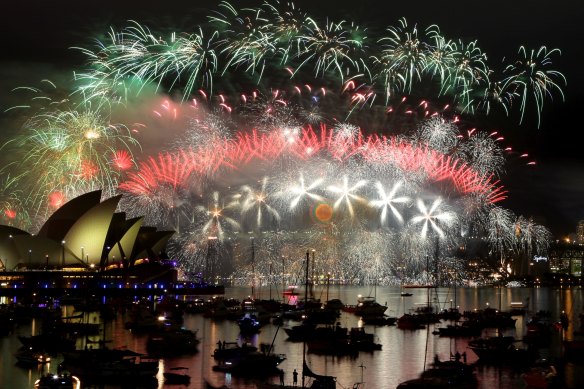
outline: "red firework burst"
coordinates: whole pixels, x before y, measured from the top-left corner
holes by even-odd
[[[84,160],[81,162],[80,173],[81,177],[88,180],[89,179],[93,178],[99,171],[99,169],[96,164],[92,161],[88,160]]]
[[[303,160],[325,155],[337,161],[344,161],[354,157],[359,157],[374,165],[393,165],[408,171],[424,173],[429,179],[435,181],[450,181],[458,192],[465,194],[479,195],[492,204],[506,198],[506,193],[493,176],[485,176],[480,174],[464,162],[428,148],[414,145],[403,140],[376,135],[365,136],[360,130],[355,136],[345,137],[322,125],[318,131],[308,126],[292,141],[287,137],[282,136],[281,130],[263,134],[256,131],[237,134],[234,140],[224,140],[196,149],[183,150],[172,153],[160,154],[157,159],[151,158],[146,162],[141,164],[138,172],[129,174],[127,181],[120,185],[120,189],[137,194],[148,193],[162,184],[170,184],[175,187],[183,185],[192,173],[215,172],[219,167],[238,168],[255,161],[272,161],[284,156],[294,157]]]
[[[115,169],[123,171],[130,169],[133,165],[133,161],[131,156],[129,152],[125,150],[118,150],[113,153],[113,157],[111,163]]]
[[[62,206],[66,201],[66,199],[65,195],[61,192],[56,191],[58,192],[54,192],[50,193],[48,197],[49,205],[54,208],[58,208]]]

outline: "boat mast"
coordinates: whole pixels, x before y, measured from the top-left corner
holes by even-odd
[[[269,284],[269,300],[272,300],[272,291],[271,287],[272,273],[272,263],[270,260],[269,267],[269,276],[268,280]]]
[[[315,270],[315,249],[312,249],[312,268],[310,280],[310,297],[313,298],[314,298],[314,290]]]
[[[359,384],[364,384],[363,375],[363,370],[367,367],[365,367],[362,362],[358,367],[361,369],[361,378]]]
[[[326,298],[326,302],[330,301],[329,300],[329,295],[330,279],[330,272],[327,272],[327,285]]]
[[[281,278],[282,284],[282,302],[285,302],[284,294],[285,288],[285,257],[286,256],[282,255],[282,280]]]
[[[305,280],[305,298],[304,307],[305,313],[306,315],[306,310],[308,299],[308,293],[309,283],[308,279],[309,275],[309,263],[310,253],[308,250],[306,253],[306,257]],[[304,367],[306,364],[306,341],[304,338],[303,343],[303,359],[302,382],[302,388],[305,388],[305,380]]]
[[[251,255],[252,275],[251,296],[254,300],[255,298],[255,255],[254,236],[250,237],[251,241]]]

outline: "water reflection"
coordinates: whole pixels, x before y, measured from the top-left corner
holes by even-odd
[[[383,346],[382,351],[360,352],[356,358],[307,354],[307,363],[315,373],[337,376],[338,387],[352,387],[353,383],[360,381],[362,372],[366,388],[394,388],[402,381],[414,378],[430,363],[436,354],[444,360],[457,351],[466,353],[469,362],[476,362],[477,358],[472,351],[466,348],[468,340],[460,338],[447,338],[433,335],[431,326],[423,330],[405,331],[394,327],[380,327],[366,326],[367,332],[372,332]],[[286,373],[286,380],[291,382],[293,370],[302,371],[302,343],[287,342],[285,332],[273,325],[265,325],[259,334],[244,339],[240,338],[238,325],[229,321],[213,321],[200,315],[184,315],[184,328],[196,330],[201,341],[198,354],[160,359],[160,371],[157,377],[160,389],[164,387],[163,372],[178,367],[187,367],[191,382],[188,388],[201,388],[205,379],[215,386],[225,385],[231,388],[255,389],[254,381],[213,371],[214,360],[211,356],[218,341],[236,342],[248,342],[258,347],[260,343],[274,343],[275,353],[285,353],[287,358],[280,366]],[[488,306],[508,310],[511,302],[529,301],[529,311],[550,310],[551,320],[557,321],[563,309],[570,319],[570,325],[564,334],[566,339],[572,339],[574,327],[584,306],[582,289],[520,288],[476,288],[451,290],[445,288],[438,290],[437,298],[432,297],[431,302],[441,309],[457,305],[462,310],[482,309]],[[59,355],[50,363],[38,369],[16,367],[13,354],[21,345],[16,335],[34,335],[40,331],[39,324],[34,320],[19,327],[14,335],[0,338],[0,387],[32,388],[35,380],[42,372],[55,371],[62,359]],[[77,338],[77,348],[94,347],[97,338],[108,340],[107,347],[116,348],[124,347],[145,354],[147,335],[130,333],[125,327],[126,316],[118,315],[116,319],[101,325],[99,336]],[[387,302],[389,315],[398,316],[417,306],[427,304],[428,298],[427,289],[411,289],[412,297],[401,297],[399,288],[376,287],[377,301]],[[478,365],[477,372],[481,388],[523,388],[524,384],[518,371],[502,367]],[[370,293],[369,287],[337,287],[329,289],[330,298],[338,298],[347,304],[355,304],[357,295]],[[565,381],[568,388],[584,387],[584,379],[580,373],[584,366],[568,363],[565,367]],[[542,355],[548,358],[561,357],[562,333],[554,333],[550,347],[542,350]],[[521,340],[529,315],[516,317],[516,327],[504,331],[504,335],[512,335]],[[342,326],[350,328],[362,325],[358,317],[344,312],[338,320]],[[227,288],[225,298],[243,299],[249,292],[249,288]],[[85,313],[82,319],[89,323],[98,323],[98,313]],[[67,307],[64,313],[69,316],[76,314],[72,307]],[[486,334],[495,334],[495,329],[488,329]],[[272,383],[280,382],[278,377],[273,377]],[[114,386],[101,386],[106,389]]]

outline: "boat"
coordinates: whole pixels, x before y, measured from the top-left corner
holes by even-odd
[[[482,332],[482,327],[475,323],[471,321],[463,321],[461,322],[455,322],[455,324],[450,324],[443,327],[437,328],[438,334],[443,337],[479,337]]]
[[[310,308],[305,311],[303,317],[303,322],[307,323],[318,324],[333,324],[339,319],[340,315],[340,310],[334,309],[329,309],[322,307],[319,302],[319,307]]]
[[[515,341],[515,337],[511,336],[496,336],[492,337],[484,337],[473,339],[468,342],[468,347],[472,349],[472,348],[485,349],[506,349],[510,346],[512,346]]]
[[[551,342],[552,332],[552,324],[548,321],[544,321],[535,316],[527,322],[526,326],[526,330],[523,341],[527,343],[534,344],[540,346],[547,345]]]
[[[162,331],[159,331],[149,335],[146,344],[147,352],[153,355],[166,355],[170,354],[174,355],[194,353],[198,352],[198,345],[200,341],[197,337],[197,331],[193,331],[182,328],[178,329],[169,328]]]
[[[526,388],[533,389],[547,389],[555,386],[557,379],[557,372],[554,366],[549,364],[545,365],[539,365],[531,368],[527,371],[521,374],[521,377],[526,384]]]
[[[224,359],[218,360],[218,363],[212,367],[213,371],[229,373],[235,376],[256,377],[261,377],[270,376],[278,374],[278,365],[287,358],[282,354],[276,354],[268,352],[262,352],[254,351],[232,359]]]
[[[164,383],[167,385],[189,385],[191,378],[185,371],[189,369],[185,367],[175,367],[170,369],[170,371],[163,373],[164,379]],[[182,371],[182,373],[178,373],[178,371]]]
[[[339,311],[343,308],[345,304],[339,299],[330,299],[332,300],[327,300],[325,303],[324,308],[327,309]]]
[[[584,336],[584,313],[579,314],[579,318],[580,324],[578,329],[574,330],[574,335],[577,336]]]
[[[22,365],[33,366],[45,364],[50,362],[51,358],[49,354],[45,352],[35,350],[31,348],[21,348],[13,355],[17,358],[17,363]]]
[[[288,340],[293,341],[304,341],[309,339],[315,335],[314,331],[316,328],[316,324],[308,323],[303,323],[298,325],[283,329],[288,336]]]
[[[526,314],[529,308],[529,302],[530,298],[528,297],[523,301],[512,301],[510,304],[508,313],[514,316],[521,316]]]
[[[454,382],[446,377],[421,377],[414,379],[410,380],[400,383],[397,387],[397,389],[472,389],[477,388],[477,384],[470,382],[471,383],[463,382]]]
[[[220,386],[221,387],[215,386],[211,384],[207,381],[205,379],[205,384],[204,389],[228,389],[230,388],[224,385]]]
[[[571,361],[584,359],[584,339],[575,339],[573,340],[567,340],[563,342],[564,352],[564,356],[566,359]]]
[[[150,332],[163,330],[165,326],[165,317],[155,315],[149,307],[142,303],[134,303],[129,313],[129,320],[125,324],[125,328],[137,333],[142,332]]]
[[[359,296],[357,305],[354,313],[358,316],[365,316],[363,317],[372,316],[379,316],[384,314],[387,309],[387,305],[382,305],[377,302],[375,298],[371,296],[365,297]]]
[[[473,389],[478,387],[478,382],[474,373],[474,365],[468,365],[466,362],[466,353],[461,354],[458,352],[447,361],[440,361],[438,355],[434,356],[434,361],[430,368],[427,368],[425,358],[422,372],[418,378],[408,380],[401,383],[397,386],[397,389],[416,389],[420,388],[455,389]],[[431,288],[435,286],[423,286],[427,288],[427,300],[426,304],[417,308],[414,314],[404,314],[398,321],[398,327],[405,329],[417,329],[425,325],[441,321],[430,304],[430,300]],[[428,347],[429,337],[429,327],[426,332],[426,348]],[[438,262],[438,251],[437,249],[435,261]],[[427,258],[426,268],[428,271],[428,255]]]
[[[299,286],[295,285],[289,285],[282,293],[282,295],[287,296],[299,296],[300,294],[299,290]]]
[[[410,330],[424,329],[425,325],[420,321],[418,316],[406,313],[397,319],[397,326],[399,329]]]
[[[428,304],[422,304],[414,308],[413,315],[416,316],[418,321],[423,324],[432,324],[440,322],[440,315],[434,311],[434,308]]]
[[[367,333],[363,327],[356,327],[350,329],[349,334],[349,344],[356,348],[359,351],[374,351],[382,349],[382,345],[375,342],[375,335],[371,333]]]
[[[17,323],[15,320],[14,310],[6,305],[1,304],[0,307],[0,336],[5,336],[13,333],[16,327]]]
[[[317,354],[330,355],[340,355],[357,354],[358,352],[357,348],[350,342],[348,329],[345,327],[341,327],[340,323],[338,323],[334,326],[317,327],[310,333],[309,337],[303,340],[308,348],[308,352]]]
[[[31,348],[35,350],[44,350],[50,353],[56,353],[64,351],[70,351],[75,349],[75,339],[61,335],[57,333],[44,333],[39,335],[29,336],[17,336],[23,346],[27,348]]]
[[[392,317],[385,315],[380,315],[382,316],[378,316],[362,317],[362,319],[363,323],[367,325],[382,326],[391,326],[396,324],[398,318],[396,317]]]
[[[251,345],[247,343],[243,343],[241,346],[236,342],[218,342],[218,347],[214,351],[213,355],[214,359],[219,360],[229,360],[239,358],[248,353],[257,351],[257,347]]]
[[[482,328],[510,328],[515,327],[516,319],[511,317],[512,315],[507,312],[503,312],[493,308],[488,307],[484,309],[476,309],[472,311],[467,311],[463,312],[462,316],[469,320],[474,321],[480,324]]]
[[[68,352],[63,352],[64,360],[61,365],[73,374],[88,382],[134,382],[148,383],[154,379],[158,372],[159,366],[158,360],[130,350],[124,349],[118,349],[100,348],[96,349],[77,350]]]
[[[401,298],[402,297],[408,297],[413,295],[414,294],[409,292],[403,291],[400,293]]]
[[[69,373],[55,374],[47,373],[35,381],[34,386],[35,389],[81,389],[81,383],[78,377],[68,374]]]
[[[307,365],[305,361],[303,362],[302,377],[302,381],[300,384],[286,385],[261,382],[256,382],[256,389],[297,389],[301,388],[318,389],[336,389],[337,385],[336,377],[332,376],[322,375],[314,373]],[[363,389],[363,382],[358,382],[353,385],[352,389]]]
[[[438,317],[443,320],[450,320],[457,321],[461,318],[462,314],[460,312],[458,308],[453,307],[451,308],[441,310],[438,314]]]
[[[246,311],[242,317],[237,320],[237,323],[240,329],[240,334],[245,335],[255,334],[260,332],[261,324],[259,320],[255,314]]]
[[[473,389],[478,387],[478,382],[474,370],[474,365],[459,360],[461,355],[457,353],[455,358],[447,361],[440,361],[436,355],[434,362],[430,368],[423,371],[418,378],[405,381],[398,385],[396,389],[420,389],[425,388],[448,389]]]
[[[477,356],[481,362],[497,364],[530,364],[536,360],[538,356],[537,351],[532,349],[525,349],[514,347],[515,338],[511,336],[500,336],[496,337],[478,338],[468,342],[468,346]]]

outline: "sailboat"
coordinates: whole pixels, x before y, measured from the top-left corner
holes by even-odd
[[[375,295],[371,296],[371,290],[369,296],[357,295],[357,306],[346,306],[342,309],[346,312],[349,312],[365,318],[373,318],[382,317],[387,309],[387,304],[383,305],[377,302],[376,298],[377,282],[376,278],[373,288],[374,294]]]
[[[408,297],[413,295],[413,293],[405,291],[403,282],[405,266],[402,265],[401,268],[402,272],[400,280],[400,290],[401,288],[400,295],[402,297]]]
[[[424,361],[423,370],[418,378],[408,380],[401,383],[397,386],[397,389],[422,389],[426,388],[447,389],[473,389],[478,387],[478,382],[474,373],[474,365],[466,364],[466,354],[461,354],[458,352],[453,356],[451,351],[450,360],[445,361],[441,361],[436,353],[430,368],[427,368],[426,359],[427,353],[424,354]],[[430,303],[430,294],[431,288],[428,288],[426,311],[427,315],[421,322],[430,323],[432,319],[432,313]],[[429,326],[426,326],[426,351],[428,347],[429,337]],[[438,258],[438,248],[436,251],[436,261]],[[417,315],[410,315],[423,317],[420,313]]]
[[[300,386],[295,383],[292,385],[285,385],[283,375],[281,375],[281,383],[279,384],[260,382],[256,383],[257,389],[296,389],[300,388],[321,389],[336,389],[336,377],[314,373],[307,364],[306,359],[306,341],[303,341],[303,354],[302,363],[303,365],[301,374],[302,378],[301,384]],[[305,290],[305,301],[308,301],[309,280],[308,268],[309,270],[309,258],[310,252],[307,251],[306,256]],[[362,389],[361,383],[358,383],[353,386],[353,389]],[[312,379],[309,387],[306,378]]]

